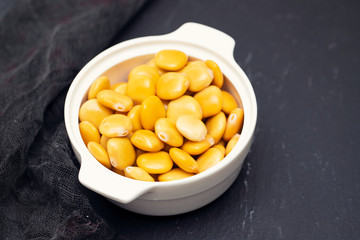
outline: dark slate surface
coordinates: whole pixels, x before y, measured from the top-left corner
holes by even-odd
[[[202,23],[224,31],[236,39],[235,57],[238,63],[249,76],[257,96],[259,112],[254,144],[238,179],[226,193],[214,202],[199,210],[178,216],[157,218],[138,215],[120,209],[94,197],[98,212],[117,230],[117,237],[125,239],[360,239],[360,124],[360,5],[358,1],[270,1],[266,0],[256,1],[194,1],[190,0],[176,1],[157,0],[149,3],[145,7],[119,36],[114,43],[140,36],[163,34],[174,30],[185,22],[192,21]]]
[[[169,33],[188,21],[198,22],[217,28],[232,36],[236,40],[235,59],[251,79],[258,101],[259,117],[252,149],[237,180],[225,194],[207,206],[190,213],[168,217],[150,217],[132,213],[114,206],[102,197],[90,191],[85,191],[97,214],[105,220],[116,233],[115,239],[295,239],[360,239],[360,99],[360,3],[355,0],[270,1],[266,0],[252,1],[226,0],[222,1],[190,0],[177,1],[153,0],[146,5],[113,40],[113,44],[136,37]],[[0,1],[0,17],[11,1]]]

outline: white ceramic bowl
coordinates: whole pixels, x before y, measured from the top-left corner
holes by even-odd
[[[86,187],[104,196],[117,205],[134,212],[150,215],[173,215],[188,212],[204,206],[214,200],[229,188],[238,175],[251,144],[257,118],[257,105],[253,89],[247,77],[235,61],[233,55],[235,41],[229,36],[222,32],[207,26],[195,23],[186,23],[170,34],[137,38],[120,43],[104,51],[91,60],[78,74],[70,86],[65,103],[65,125],[75,154],[81,165],[79,173],[79,181]],[[204,60],[210,59],[216,62],[220,67],[227,79],[223,87],[232,93],[244,110],[244,122],[241,136],[235,147],[228,156],[215,166],[201,173],[189,178],[168,182],[146,182],[134,180],[119,175],[104,167],[90,154],[82,140],[78,125],[78,115],[81,104],[85,101],[87,92],[92,82],[99,76],[105,74],[110,78],[112,82],[126,81],[129,70],[135,66],[146,62],[157,52],[163,49],[178,49],[195,58]]]

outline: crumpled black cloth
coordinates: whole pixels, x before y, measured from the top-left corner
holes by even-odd
[[[64,123],[63,110],[66,93],[74,77],[89,60],[106,48],[134,14],[141,8],[146,0],[123,0],[119,1],[103,0],[93,0],[89,1],[73,0],[50,1],[46,0],[16,0],[1,2],[0,19],[0,239],[110,239],[115,233],[93,210],[86,195],[84,188],[78,181],[78,166],[67,136]]]

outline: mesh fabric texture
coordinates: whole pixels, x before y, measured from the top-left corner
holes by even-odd
[[[140,8],[145,0],[99,1],[64,0],[59,1],[33,0],[2,2],[3,7],[0,13],[0,184],[0,239],[110,239],[115,232],[93,210],[83,186],[78,182],[78,167],[65,130],[63,112],[65,97],[69,86],[76,75],[85,64],[97,54],[109,46],[112,40]]]

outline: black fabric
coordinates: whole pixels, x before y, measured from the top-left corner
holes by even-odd
[[[79,70],[92,58],[107,47],[128,21],[140,8],[146,0],[101,1],[97,0],[88,1],[74,0],[57,1],[35,0],[23,0],[21,1],[2,1],[0,16],[0,175],[0,239],[110,239],[114,233],[102,219],[93,211],[85,192],[85,188],[81,186],[78,180],[78,166],[65,130],[63,115],[64,102],[68,87]]]

